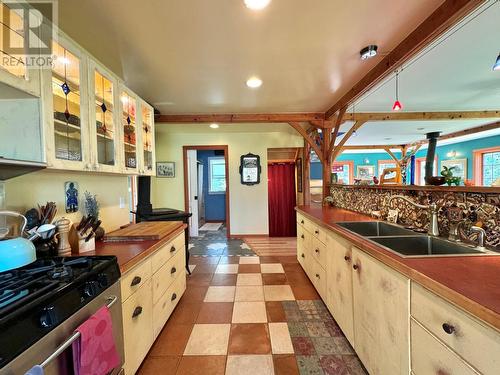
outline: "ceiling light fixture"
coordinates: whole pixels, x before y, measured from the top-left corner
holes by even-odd
[[[263,83],[261,79],[257,77],[251,77],[246,81],[246,85],[251,88],[259,88],[262,84]]]
[[[366,60],[375,57],[377,54],[378,46],[376,45],[369,45],[361,50],[360,52],[360,56],[361,60]]]
[[[209,125],[211,127],[209,128],[215,129],[219,128],[219,125],[215,123],[213,123]]]
[[[500,71],[500,52],[493,67],[493,70],[496,71]]]
[[[402,109],[402,105],[400,101],[399,100],[399,81],[398,76],[399,78],[399,72],[396,72],[396,82],[395,87],[396,99],[393,105],[392,110],[395,111],[399,111]]]
[[[271,1],[272,0],[244,0],[244,2],[247,8],[254,10],[261,10],[268,6]]]

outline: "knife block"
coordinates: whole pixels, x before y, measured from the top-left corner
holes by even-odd
[[[74,223],[71,227],[69,234],[69,241],[71,248],[72,254],[80,254],[96,250],[95,249],[95,238],[93,237],[87,242],[85,242],[85,236],[81,236],[76,229]]]

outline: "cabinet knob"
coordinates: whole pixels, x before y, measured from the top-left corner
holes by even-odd
[[[314,250],[316,251],[314,252],[319,253],[320,252],[318,248]]]
[[[360,267],[356,264],[355,264],[352,266],[354,270],[358,270],[359,268]]]
[[[304,224],[304,220],[301,220],[301,224]]]
[[[177,294],[175,293],[173,293],[171,299],[171,301],[173,301],[177,299]]]
[[[305,258],[305,256],[303,252],[301,255],[302,258]]]
[[[175,267],[172,267],[171,272],[171,274],[177,273],[175,272],[177,271]]]
[[[139,284],[142,280],[143,279],[139,276],[135,276],[132,281],[131,284],[131,286],[134,286]]]
[[[347,263],[348,262],[351,260],[350,256],[346,255],[345,254],[344,259]]]
[[[316,276],[316,278],[320,279],[320,275],[318,274],[314,275]]]
[[[315,234],[318,235],[319,233],[319,231],[317,230],[315,230]]]
[[[170,250],[171,253],[175,252],[176,250],[175,246],[172,246]]]
[[[443,323],[442,327],[444,331],[448,334],[453,334],[456,330],[454,326],[448,323]]]
[[[141,306],[137,306],[134,310],[132,316],[132,318],[135,318],[141,314],[143,309]]]
[[[302,240],[303,239],[305,238],[303,233],[301,236]]]

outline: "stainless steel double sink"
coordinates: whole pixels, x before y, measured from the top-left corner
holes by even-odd
[[[465,255],[469,256],[480,255],[500,255],[499,253],[450,241],[440,238],[418,233],[412,230],[397,225],[379,221],[367,221],[365,222],[339,222],[338,225],[350,231],[382,246],[388,250],[402,257],[452,256]]]

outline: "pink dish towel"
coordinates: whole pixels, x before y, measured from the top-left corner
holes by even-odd
[[[107,306],[104,306],[75,330],[81,334],[80,339],[73,344],[73,363],[75,375],[106,375],[120,364],[120,358],[117,352],[113,336],[111,315]]]

